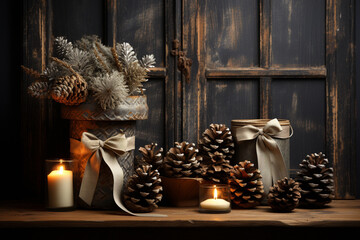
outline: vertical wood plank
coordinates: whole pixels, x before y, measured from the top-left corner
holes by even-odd
[[[106,4],[105,8],[106,8],[105,26],[104,43],[109,46],[115,46],[116,42],[117,28],[117,16],[116,18],[117,10],[117,0],[106,0],[105,4]]]
[[[260,103],[259,112],[259,117],[263,119],[268,119],[270,116],[271,108],[272,104],[271,97],[272,99],[271,88],[272,79],[268,77],[264,78],[260,78],[259,91],[259,105]]]
[[[178,123],[178,112],[181,111],[181,107],[177,108],[177,103],[182,101],[177,101],[177,92],[176,90],[177,84],[176,84],[179,80],[179,74],[176,69],[176,58],[170,54],[172,47],[172,43],[174,39],[180,39],[181,33],[181,3],[179,0],[175,1],[170,0],[166,0],[165,4],[165,57],[166,61],[165,66],[167,70],[167,74],[165,78],[165,120],[165,136],[164,149],[168,149],[173,146],[173,144],[178,137],[179,133],[181,133],[180,126]]]
[[[182,78],[183,101],[182,106],[183,111],[182,116],[183,141],[184,140],[191,142],[197,143],[199,138],[199,127],[200,103],[199,105],[200,96],[203,96],[199,87],[200,85],[200,75],[199,60],[200,56],[199,51],[199,38],[198,32],[200,27],[199,6],[198,1],[188,0],[183,0],[183,27],[182,46],[188,58],[192,59],[191,75],[189,84],[186,82],[184,78]]]
[[[260,67],[267,68],[269,68],[271,64],[270,62],[271,60],[271,6],[271,1],[264,0],[260,0],[259,3],[259,23],[260,21],[259,28],[259,32],[260,41],[259,39],[260,47],[260,55],[259,53],[260,58],[259,63],[260,61]]]
[[[34,80],[24,75],[21,84],[21,118],[26,120],[21,122],[22,150],[21,152],[24,163],[24,191],[23,193],[25,198],[34,198],[41,201],[44,185],[43,177],[44,161],[47,154],[47,148],[48,144],[47,137],[49,129],[48,126],[49,119],[48,110],[49,105],[47,99],[41,100],[35,99],[27,94],[27,87]],[[28,0],[23,2],[23,11],[24,15],[23,22],[23,64],[39,71],[43,71],[46,65],[47,60],[49,35],[48,29],[50,29],[49,14],[50,14],[47,1]]]
[[[328,70],[326,91],[327,105],[326,115],[327,119],[326,132],[327,136],[327,150],[329,159],[333,162],[335,178],[335,194],[337,198],[351,199],[355,197],[355,151],[356,147],[355,143],[354,100],[354,1],[350,0],[326,0],[326,65]]]
[[[271,65],[271,55],[272,57],[271,49],[272,51],[271,42],[271,1],[263,0],[259,0],[259,31],[260,31],[259,35],[260,39],[259,43],[260,43],[259,49],[260,49],[259,59],[260,67],[265,68],[269,68]],[[260,103],[259,112],[259,117],[265,119],[269,118],[269,114],[271,110],[271,83],[272,79],[269,77],[264,78],[260,78],[259,91],[259,98],[260,96],[259,105]]]

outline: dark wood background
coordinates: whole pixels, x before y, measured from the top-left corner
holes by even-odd
[[[108,45],[125,41],[133,45],[139,56],[154,53],[157,60],[156,68],[150,73],[150,79],[146,84],[150,112],[149,119],[137,123],[137,147],[154,141],[168,150],[175,140],[197,142],[201,134],[210,123],[224,123],[229,126],[232,119],[249,118],[285,118],[290,120],[295,133],[291,140],[291,173],[295,173],[299,162],[309,153],[322,151],[326,153],[335,169],[336,198],[352,199],[360,195],[360,158],[357,149],[356,141],[360,134],[356,127],[357,123],[356,112],[360,80],[354,69],[359,69],[360,53],[355,47],[359,40],[359,21],[360,7],[355,0],[198,0],[25,0],[3,1],[0,15],[2,28],[1,47],[1,114],[3,133],[1,140],[3,151],[1,180],[3,187],[0,199],[42,199],[44,159],[52,157],[66,157],[68,153],[68,122],[60,118],[60,104],[45,100],[39,101],[28,96],[26,90],[31,81],[20,70],[21,63],[43,71],[52,53],[54,36],[65,36],[73,42],[86,34],[96,34]],[[185,81],[178,69],[175,57],[171,55],[173,39],[180,39],[181,47],[193,61],[190,82]]]

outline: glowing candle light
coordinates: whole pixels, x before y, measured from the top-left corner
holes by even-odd
[[[214,185],[213,199],[207,199],[201,202],[200,205],[201,208],[206,210],[210,210],[219,211],[228,210],[230,207],[230,202],[227,201],[223,199],[219,199],[218,196],[218,191],[216,187],[216,185]]]
[[[65,170],[60,160],[60,165],[58,166],[58,170],[54,170],[47,176],[48,184],[48,208],[66,208],[74,206],[73,197],[73,172],[69,170]]]

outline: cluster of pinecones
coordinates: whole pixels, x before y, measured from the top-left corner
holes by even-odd
[[[229,184],[230,197],[234,207],[243,208],[252,208],[261,204],[265,197],[264,188],[260,171],[249,161],[240,162],[234,165],[229,164],[234,154],[234,145],[230,129],[223,124],[211,124],[209,128],[205,130],[199,142],[198,150],[194,143],[185,142],[175,142],[175,146],[171,148],[164,154],[163,148],[159,148],[154,143],[138,148],[141,154],[135,174],[130,180],[124,194],[125,205],[134,212],[144,212],[154,210],[162,197],[161,192],[162,191],[160,174],[167,177],[199,177],[214,183]],[[333,175],[333,169],[328,167],[328,161],[323,153],[307,155],[300,165],[301,169],[296,180],[289,178],[280,179],[271,188],[267,197],[267,202],[275,211],[289,212],[299,205],[305,207],[321,207],[328,203],[334,198]]]

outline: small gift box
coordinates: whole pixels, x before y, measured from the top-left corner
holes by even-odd
[[[290,137],[294,134],[289,120],[279,119],[248,119],[232,120],[231,125],[231,130],[234,138],[235,146],[235,164],[242,161],[248,160],[254,163],[261,172],[265,194],[269,193],[269,188],[278,180],[289,176],[290,154]]]

